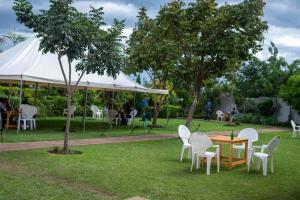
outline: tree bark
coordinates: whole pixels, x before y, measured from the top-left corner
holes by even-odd
[[[69,137],[70,127],[71,113],[71,109],[72,95],[71,86],[69,85],[67,89],[67,116],[65,129],[64,140],[64,153],[68,154],[69,152]]]
[[[153,118],[152,125],[155,126],[157,125],[157,121],[160,110],[160,104],[159,104],[155,101],[154,101]]]
[[[186,126],[189,127],[191,126],[191,124],[194,112],[195,112],[197,104],[198,104],[200,96],[200,90],[202,82],[202,78],[200,73],[199,75],[198,73],[195,85],[195,88],[193,94],[194,99],[193,100],[192,104],[189,109],[189,111],[187,117]]]

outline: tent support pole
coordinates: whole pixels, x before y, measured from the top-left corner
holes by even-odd
[[[111,100],[112,104],[112,110],[114,110],[114,92],[113,90],[112,102]],[[112,130],[112,122],[113,116],[110,116],[111,120],[110,118],[110,133]]]
[[[20,113],[21,109],[22,97],[22,92],[23,86],[22,75],[21,77],[20,84],[19,97],[19,101],[18,116],[17,129],[17,133],[19,133],[20,127],[21,126],[20,122],[21,112]],[[26,124],[23,125],[26,126]]]
[[[167,127],[170,119],[169,117],[170,113],[169,102],[169,94],[166,98],[167,104]]]
[[[35,86],[35,90],[34,101],[34,105],[37,106],[37,98],[38,88],[38,84],[36,81]]]
[[[12,89],[12,83],[9,83],[9,89],[8,93],[9,91],[8,100],[8,104],[11,105],[11,101]]]
[[[131,126],[131,134],[132,136],[135,127],[134,123],[135,119],[135,115],[133,113],[133,118]],[[135,108],[136,106],[136,92],[134,91],[133,106],[133,110],[137,109]]]
[[[88,89],[86,86],[85,92],[85,96],[84,109],[83,124],[83,131],[85,134],[86,128],[86,119],[87,107],[88,93]]]

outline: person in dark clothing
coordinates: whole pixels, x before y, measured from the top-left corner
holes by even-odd
[[[5,113],[7,109],[6,108],[5,104],[0,101],[0,126],[1,138],[0,139],[2,142],[3,138],[3,117],[2,117],[4,113],[4,111]]]
[[[209,100],[205,105],[204,107],[205,113],[205,120],[209,120],[211,115],[211,111],[212,110],[211,106],[212,108],[211,103]]]

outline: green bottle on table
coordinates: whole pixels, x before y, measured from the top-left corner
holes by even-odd
[[[233,130],[232,129],[231,136],[231,140],[235,139],[234,138]]]

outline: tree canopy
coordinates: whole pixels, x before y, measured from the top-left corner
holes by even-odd
[[[82,77],[86,73],[91,73],[106,74],[110,76],[116,77],[124,63],[123,60],[123,48],[120,42],[122,38],[121,36],[124,25],[123,21],[114,20],[112,27],[106,30],[100,27],[106,24],[103,21],[103,8],[91,8],[88,13],[82,13],[72,6],[72,0],[50,0],[50,6],[48,10],[41,10],[38,14],[34,14],[32,5],[26,0],[15,0],[14,8],[17,18],[17,20],[33,30],[40,39],[40,50],[44,53],[56,53],[65,82],[68,100],[68,115],[66,123],[64,145],[64,151],[68,154],[68,144],[70,124],[70,109],[72,101],[72,95]],[[71,65],[74,60],[80,61],[76,66],[77,70],[81,75],[76,84],[72,86],[71,79]],[[61,60],[63,56],[67,57],[68,63],[68,71],[63,66]]]
[[[214,0],[197,0],[191,3],[187,4],[180,0],[176,0],[169,3],[161,8],[155,21],[161,28],[159,34],[159,39],[166,39],[174,48],[168,48],[168,55],[177,55],[173,58],[180,71],[182,79],[188,82],[192,91],[194,100],[193,101],[188,114],[187,125],[190,125],[194,111],[199,101],[202,84],[205,80],[222,75],[226,72],[236,70],[242,62],[248,59],[253,54],[261,50],[264,32],[267,28],[267,23],[261,20],[262,14],[263,4],[261,0],[247,0],[240,3],[232,5],[226,4],[223,6],[218,6]]]
[[[152,87],[162,89],[169,89],[171,93],[179,79],[180,74],[179,65],[181,54],[177,45],[167,37],[163,37],[164,28],[157,19],[151,19],[147,14],[146,8],[141,7],[138,16],[137,15],[138,21],[128,41],[127,55],[128,55],[126,71],[130,73],[137,73],[146,72],[150,79]],[[166,95],[160,95],[158,98],[157,95],[152,98],[154,101],[154,106],[153,125],[156,125],[157,120],[161,105],[166,99]]]

